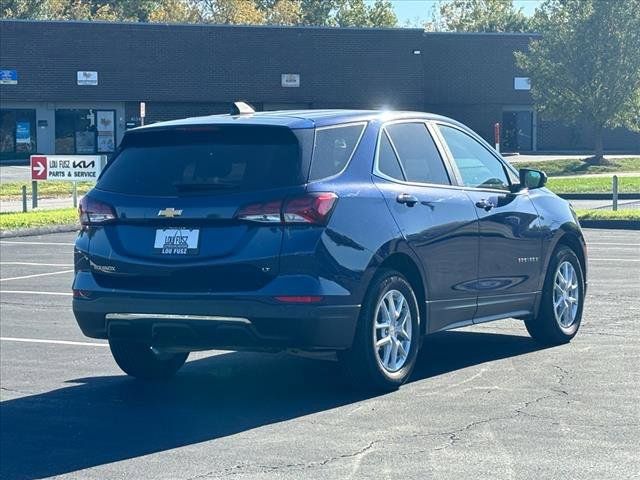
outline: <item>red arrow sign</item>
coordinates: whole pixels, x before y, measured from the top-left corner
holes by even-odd
[[[48,164],[46,156],[31,156],[31,174],[32,180],[47,180],[47,170]]]

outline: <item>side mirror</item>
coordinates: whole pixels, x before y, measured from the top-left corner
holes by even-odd
[[[547,175],[543,171],[532,169],[524,168],[519,170],[519,176],[520,182],[519,189],[534,189],[544,187],[547,181]]]

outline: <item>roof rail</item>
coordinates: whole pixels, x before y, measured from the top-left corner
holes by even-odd
[[[245,102],[239,101],[233,103],[230,114],[233,115],[240,115],[251,114],[255,113],[255,109],[249,104]]]

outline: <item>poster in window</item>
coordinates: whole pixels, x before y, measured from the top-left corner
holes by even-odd
[[[95,132],[89,131],[75,131],[76,143],[76,154],[90,154],[95,153]]]
[[[31,144],[30,131],[30,122],[26,121],[18,121],[16,124],[16,144]]]
[[[114,121],[114,111],[97,111],[97,117],[98,145],[97,145],[99,153],[104,153],[113,152],[115,148]]]
[[[97,128],[98,132],[114,132],[114,111],[97,111]]]
[[[100,134],[98,136],[98,152],[102,153],[111,152],[115,151],[115,144],[113,134],[106,135]]]

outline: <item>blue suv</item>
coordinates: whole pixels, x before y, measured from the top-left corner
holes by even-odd
[[[115,360],[126,373],[145,380],[173,376],[192,351],[212,349],[336,352],[359,387],[395,389],[409,378],[423,337],[434,332],[510,317],[522,319],[533,339],[549,344],[568,342],[579,329],[586,287],[586,245],[571,206],[544,187],[546,175],[532,168],[517,171],[474,132],[448,117],[412,112],[325,110],[256,112],[239,110],[234,113],[159,123],[129,130],[95,186],[81,201],[79,212],[82,229],[76,241],[73,310],[80,328],[88,337],[108,339]]]

